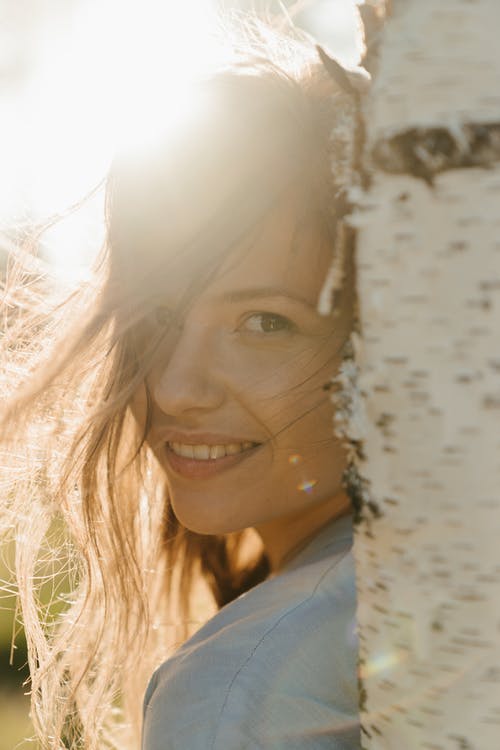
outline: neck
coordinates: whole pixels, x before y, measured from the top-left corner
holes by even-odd
[[[275,575],[303,548],[311,541],[322,528],[330,522],[350,512],[352,508],[350,499],[342,489],[333,497],[313,505],[305,511],[302,509],[298,512],[284,518],[280,517],[254,527],[261,539],[270,563],[271,575]]]

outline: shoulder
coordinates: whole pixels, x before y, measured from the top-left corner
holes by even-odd
[[[351,734],[357,721],[356,661],[357,651],[354,629],[355,607],[355,579],[352,552],[348,549],[308,563],[259,585],[224,608],[155,673],[148,688],[145,701],[145,750],[155,750],[185,747],[217,750],[233,746],[287,748],[303,747],[306,739],[310,748],[358,748],[359,744],[332,744],[332,733],[347,725]]]

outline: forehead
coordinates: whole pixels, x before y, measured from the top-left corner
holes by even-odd
[[[225,258],[214,277],[204,290],[203,295],[216,295],[234,289],[277,287],[306,299],[312,304],[316,303],[331,261],[331,249],[315,215],[305,209],[300,196],[296,191],[286,193],[267,215],[249,241],[244,242]]]
[[[114,246],[115,276],[125,277],[124,293],[137,300],[137,305],[149,310],[159,304],[180,309],[189,307],[198,300],[223,295],[231,291],[274,287],[302,298],[315,306],[331,261],[332,250],[325,224],[304,182],[292,180],[278,186],[262,181],[259,186],[245,185],[248,189],[234,194],[234,181],[220,179],[210,191],[200,179],[200,193],[194,201],[192,189],[186,194],[179,185],[170,194],[160,190],[157,197],[161,211],[139,212],[141,220],[129,226],[126,215],[118,214],[116,225],[122,232]],[[147,190],[148,201],[155,194]]]

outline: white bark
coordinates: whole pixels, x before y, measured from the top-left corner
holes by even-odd
[[[400,159],[393,174],[372,166],[372,185],[360,198],[351,222],[358,227],[357,263],[362,333],[359,355],[361,389],[365,414],[363,444],[366,460],[358,461],[358,470],[367,481],[374,514],[365,503],[355,534],[361,681],[367,696],[361,712],[363,748],[374,750],[494,750],[500,746],[500,165],[495,148],[487,149],[480,160],[491,159],[491,169],[451,165],[437,153],[422,157],[431,172],[439,167],[433,185],[411,174],[411,160]],[[459,161],[468,150],[462,124],[500,123],[500,3],[496,0],[394,0],[382,41],[379,67],[366,109],[368,155],[377,144],[417,126],[446,128],[463,148]],[[352,420],[352,435],[359,438],[360,412]]]

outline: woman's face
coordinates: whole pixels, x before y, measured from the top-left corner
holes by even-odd
[[[174,512],[183,525],[198,533],[219,534],[293,519],[300,523],[319,511],[334,518],[345,498],[340,486],[346,456],[333,434],[333,407],[325,387],[341,362],[341,348],[351,328],[352,294],[348,286],[342,294],[342,309],[334,316],[320,316],[315,307],[331,258],[331,249],[311,225],[295,231],[300,206],[296,197],[288,195],[265,221],[255,243],[245,251],[226,258],[213,279],[188,306],[167,334],[160,362],[149,374],[147,382],[152,398],[152,421],[148,442],[165,471]],[[170,308],[183,293],[173,278],[171,288],[165,290],[165,306]],[[135,413],[140,418],[145,405],[136,404]]]

